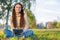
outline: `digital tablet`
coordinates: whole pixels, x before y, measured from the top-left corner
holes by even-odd
[[[13,31],[16,35],[20,35],[23,31],[23,29],[13,29]]]

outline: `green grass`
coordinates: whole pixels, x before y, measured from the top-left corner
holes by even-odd
[[[60,29],[31,29],[34,31],[34,35],[29,37],[26,37],[25,40],[60,40]],[[3,38],[5,34],[4,34],[2,30],[0,30],[0,39],[7,40],[17,40],[17,37],[13,37],[5,39]]]

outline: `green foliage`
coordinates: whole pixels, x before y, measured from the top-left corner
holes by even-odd
[[[36,21],[34,20],[36,20],[34,15],[31,11],[25,10],[27,14],[30,27],[31,28],[36,28]]]
[[[53,28],[56,28],[57,26],[57,21],[54,21],[53,24]]]
[[[60,22],[57,23],[57,28],[60,28]]]

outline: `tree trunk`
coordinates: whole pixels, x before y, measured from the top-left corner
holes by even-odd
[[[6,19],[6,27],[8,30],[8,24],[9,14],[9,10],[8,8]]]

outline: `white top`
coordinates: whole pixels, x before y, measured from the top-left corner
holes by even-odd
[[[24,16],[26,24],[25,23],[25,28],[23,30],[24,33],[29,27],[28,17],[26,13],[25,12]],[[11,25],[11,30],[15,29],[16,28],[12,27],[13,25],[11,23],[10,27]]]

